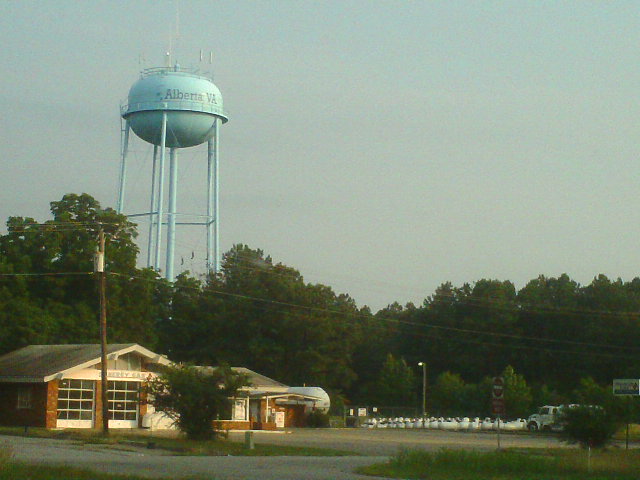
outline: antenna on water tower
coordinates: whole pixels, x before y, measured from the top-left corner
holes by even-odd
[[[151,192],[148,212],[128,214],[128,217],[148,217],[150,221],[148,245],[147,266],[160,271],[163,226],[166,225],[165,277],[173,283],[174,276],[176,226],[181,225],[204,225],[207,233],[207,249],[206,263],[207,271],[220,272],[219,226],[219,176],[218,172],[219,156],[220,125],[228,121],[220,91],[210,78],[198,75],[192,70],[169,64],[164,67],[142,69],[141,77],[130,89],[127,103],[120,108],[124,122],[117,212],[124,213],[125,208],[126,166],[130,129],[143,141],[154,145],[151,179]],[[177,207],[178,175],[178,149],[200,145],[207,142],[207,184],[206,213],[188,216],[196,217],[194,221],[177,222]],[[169,187],[167,212],[164,211],[165,162],[167,149],[169,153]],[[171,62],[171,50],[165,54]]]

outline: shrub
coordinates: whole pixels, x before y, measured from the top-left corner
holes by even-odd
[[[188,438],[200,440],[210,439],[214,435],[213,420],[227,412],[230,405],[230,398],[234,396],[239,388],[246,384],[246,377],[232,371],[229,367],[206,368],[198,368],[187,365],[166,366],[157,378],[149,382],[146,391],[149,396],[149,402],[159,411],[163,412],[173,419],[181,431],[185,432]]]
[[[319,410],[313,410],[308,414],[307,419],[307,426],[313,428],[325,428],[330,426],[330,418],[328,414],[323,412]]]
[[[584,448],[600,448],[605,446],[620,427],[620,424],[616,417],[603,408],[598,406],[574,406],[563,410],[560,421],[564,426],[563,437],[570,443],[575,443],[579,444]]]

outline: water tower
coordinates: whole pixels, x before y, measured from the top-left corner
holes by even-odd
[[[221,93],[211,79],[175,65],[176,66],[143,69],[140,79],[134,83],[129,92],[128,101],[120,110],[124,121],[119,190],[117,209],[120,214],[124,212],[127,160],[130,129],[142,140],[154,145],[149,211],[127,215],[131,217],[149,216],[150,221],[147,260],[147,266],[160,270],[163,225],[167,226],[165,277],[171,282],[175,280],[174,269],[176,225],[204,225],[207,232],[207,252],[206,261],[207,271],[213,270],[218,273],[220,264],[218,199],[219,183],[218,172],[220,123],[227,123],[228,117],[224,111]],[[201,214],[191,215],[196,217],[195,221],[177,221],[178,163],[178,149],[196,146],[207,142],[207,188],[206,207]],[[169,150],[169,187],[167,211],[164,211],[165,160],[167,149]]]

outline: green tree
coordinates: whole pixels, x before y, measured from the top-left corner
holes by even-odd
[[[55,319],[47,312],[24,297],[16,297],[10,298],[6,297],[0,301],[0,345],[0,352],[8,352],[20,346],[31,344],[47,344],[57,328]]]
[[[433,411],[436,415],[449,416],[467,415],[466,406],[464,403],[465,395],[468,391],[464,381],[459,374],[447,371],[439,374],[431,391],[431,403]]]
[[[545,384],[543,384],[532,388],[532,411],[537,407],[548,405],[560,405],[569,403],[567,396],[560,394],[557,390],[552,390]]]
[[[357,375],[357,382],[352,390],[351,400],[355,403],[370,404],[376,397],[377,382],[381,371],[389,353],[395,351],[394,343],[398,338],[397,324],[395,320],[402,314],[403,309],[397,302],[376,313],[375,317],[371,315],[367,307],[361,310],[361,315],[354,327],[358,329],[353,335],[354,341],[351,367]]]
[[[375,390],[372,397],[382,406],[416,406],[416,379],[413,370],[409,367],[404,359],[395,357],[389,353],[386,358],[375,384]]]
[[[32,343],[94,343],[98,341],[97,302],[96,282],[93,274],[93,259],[97,244],[97,229],[101,224],[106,233],[106,257],[109,342],[140,342],[151,348],[157,348],[156,323],[168,314],[169,295],[166,282],[161,281],[155,272],[136,269],[137,248],[135,241],[137,234],[134,224],[110,208],[102,208],[99,202],[87,194],[67,194],[59,201],[51,202],[52,219],[41,223],[29,217],[10,217],[7,222],[7,233],[0,236],[0,273],[31,274],[23,277],[4,277],[0,284],[0,338],[7,340],[0,343],[2,352]]]
[[[573,397],[579,404],[583,405],[598,406],[604,409],[618,421],[628,420],[629,415],[635,415],[635,409],[630,409],[626,398],[620,397],[613,394],[612,389],[612,385],[600,385],[592,377],[587,377],[580,380],[580,385],[573,391]]]
[[[306,283],[298,271],[281,263],[276,264],[260,250],[255,250],[241,244],[235,246],[223,256],[222,273],[209,277],[204,285],[185,278],[174,284],[173,320],[164,325],[165,337],[175,336],[171,341],[173,357],[182,360],[196,360],[202,363],[226,363],[246,366],[288,384],[317,384],[333,391],[347,391],[357,377],[352,367],[352,354],[361,342],[364,321],[372,316],[360,310],[348,295],[336,295],[331,288],[324,285]],[[174,328],[185,335],[181,338],[175,335]]]
[[[530,413],[532,398],[531,388],[527,384],[524,376],[516,373],[513,367],[508,365],[501,374],[504,379],[505,387],[504,395],[507,415],[510,417],[527,417]]]
[[[491,377],[485,377],[478,383],[467,383],[464,387],[462,400],[461,413],[470,417],[482,417],[491,416],[491,394],[493,381]]]
[[[149,401],[157,411],[163,412],[176,422],[177,426],[191,439],[206,440],[214,437],[213,421],[219,416],[227,416],[230,410],[230,399],[237,395],[238,390],[247,383],[246,378],[225,366],[205,369],[188,365],[179,364],[164,367],[159,376],[148,383],[145,392],[148,396]]]
[[[570,443],[577,443],[584,448],[602,448],[608,443],[620,427],[620,423],[612,413],[601,407],[582,405],[564,409],[560,419],[564,426],[562,436]]]

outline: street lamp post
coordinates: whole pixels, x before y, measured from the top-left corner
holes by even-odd
[[[418,365],[422,367],[423,377],[423,381],[422,410],[422,414],[423,418],[426,417],[426,363],[424,362],[419,362]]]

